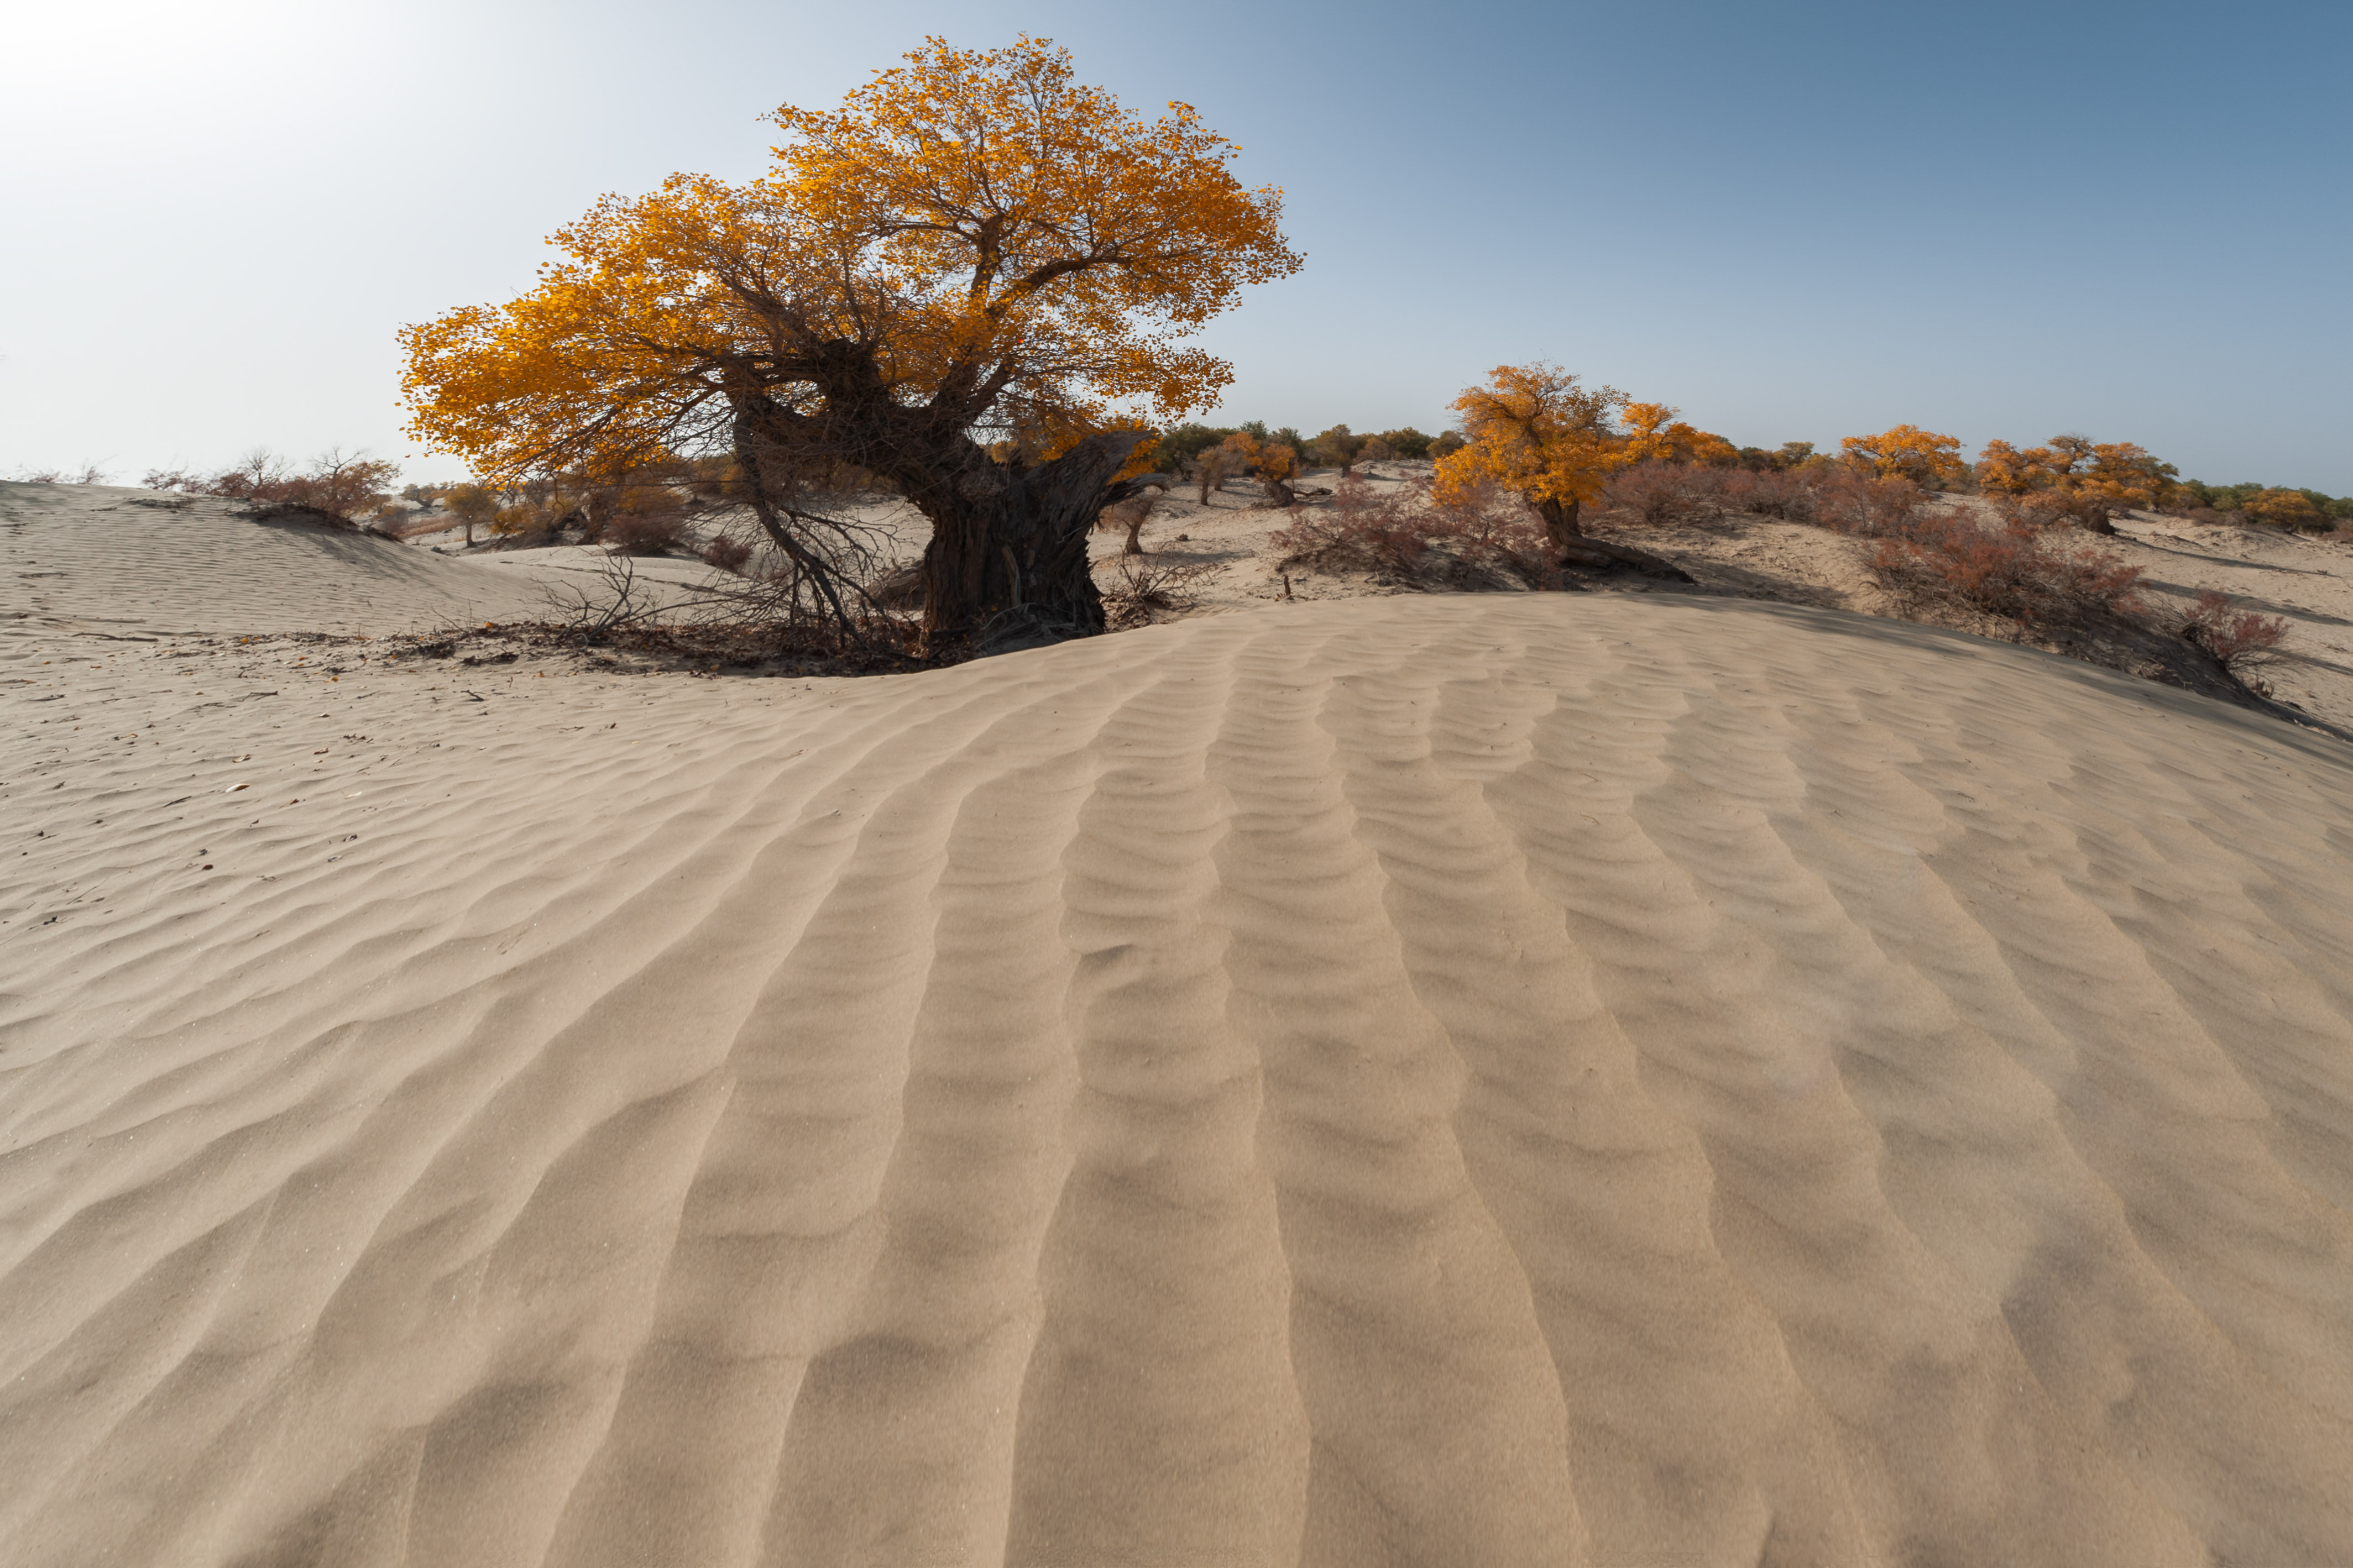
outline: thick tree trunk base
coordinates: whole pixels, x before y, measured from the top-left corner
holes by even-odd
[[[1683,570],[1649,552],[1584,535],[1579,526],[1580,503],[1547,499],[1532,502],[1546,526],[1548,540],[1559,554],[1558,566],[1593,571],[1630,570],[1659,580],[1692,584],[1697,581]]]
[[[1582,535],[1566,544],[1560,565],[1595,571],[1624,569],[1663,581],[1694,584],[1697,581],[1691,574],[1663,558],[1638,549]]]
[[[1164,478],[1112,482],[1143,433],[1130,430],[1089,437],[1060,458],[1035,468],[1003,468],[982,459],[952,488],[912,498],[933,521],[934,534],[922,563],[925,604],[924,650],[929,658],[950,658],[1008,651],[1098,634],[1107,629],[1103,606],[1092,579],[1087,541],[1103,507]]]

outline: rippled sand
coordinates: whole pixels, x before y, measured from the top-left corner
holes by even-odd
[[[0,892],[0,1563],[588,1564],[2333,1564],[2353,1562],[2353,779],[2345,748],[2269,720],[2059,659],[1883,621],[1728,602],[1534,595],[1291,605],[867,682],[619,680],[520,671],[470,696],[397,668],[286,677],[263,699],[145,649],[75,663],[21,628],[0,644],[8,868]]]

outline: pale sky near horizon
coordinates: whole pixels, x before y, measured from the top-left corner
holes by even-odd
[[[2353,312],[2344,281],[2353,227],[2353,122],[2340,88],[2353,61],[2353,9],[2342,5],[1732,4],[1185,6],[684,0],[659,6],[523,0],[83,1],[15,8],[0,26],[12,78],[0,122],[0,473],[96,461],[127,483],[153,466],[219,467],[258,444],[302,458],[335,443],[400,459],[412,479],[455,478],[462,465],[422,452],[400,432],[396,327],[527,288],[545,236],[606,191],[639,192],[676,169],[749,176],[776,137],[758,117],[786,100],[823,107],[934,32],[969,47],[1045,35],[1136,112],[1181,98],[1243,147],[1242,179],[1283,186],[1300,275],[1254,290],[1202,340],[1238,369],[1221,419],[1440,429],[1450,396],[1499,362],[1549,358],[1748,445],[1835,438],[1909,421],[1963,437],[2134,439],[2211,483],[2254,479],[2353,494]]]

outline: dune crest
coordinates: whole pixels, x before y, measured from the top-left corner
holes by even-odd
[[[2353,1561],[2353,778],[2335,742],[2106,671],[1895,623],[1737,603],[1538,595],[1291,605],[865,683],[562,683],[461,718],[385,672],[344,677],[329,712],[228,709],[219,742],[257,758],[130,784],[92,759],[0,804],[15,826],[72,824],[85,878],[112,854],[110,913],[0,928],[0,1563],[301,1563],[2308,1564]],[[362,695],[387,763],[357,799],[227,795],[241,773],[297,765]],[[161,854],[193,837],[216,870]]]

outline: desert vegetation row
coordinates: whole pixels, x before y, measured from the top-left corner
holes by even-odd
[[[476,480],[389,497],[386,466],[332,456],[301,470],[259,454],[220,473],[150,475],[151,482],[404,532],[449,519],[503,541],[598,540],[624,552],[678,548],[693,510],[729,504],[757,526],[765,609],[804,635],[944,659],[1106,629],[1087,539],[1106,512],[1190,483],[1201,497],[1244,475],[1285,518],[1286,550],[1430,553],[1540,589],[1608,573],[1686,580],[1683,568],[1625,536],[1620,519],[1655,524],[1695,509],[1787,519],[1873,536],[1890,580],[1954,583],[2024,605],[2029,584],[2062,584],[2078,599],[2122,605],[2133,589],[2083,553],[2119,511],[2164,507],[2301,528],[2331,527],[2352,509],[2314,491],[2193,484],[2138,446],[2063,435],[2033,447],[1994,440],[1966,462],[1957,438],[1906,424],[1815,448],[1741,447],[1648,403],[1541,363],[1505,366],[1457,398],[1449,431],[1208,426],[1191,416],[1228,401],[1232,367],[1185,341],[1254,286],[1301,268],[1282,230],[1282,191],[1234,179],[1235,148],[1180,102],[1147,121],[1076,79],[1068,51],[1026,37],[1007,48],[970,52],[934,37],[829,109],[780,107],[775,164],[742,184],[681,173],[641,197],[608,196],[552,238],[558,255],[528,293],[501,305],[466,305],[401,331],[411,435],[467,464]],[[930,523],[922,562],[900,577],[843,492],[890,490]],[[1426,487],[1376,499],[1356,470],[1385,459],[1429,463]],[[705,544],[739,567],[754,552],[737,537]],[[1984,508],[1925,505],[1972,491]]]
[[[1768,450],[1683,427],[1672,460],[1612,482],[1613,510],[1631,510],[1651,522],[1712,507],[1781,517],[1817,507],[1820,496],[1846,496],[1858,460],[1877,476],[1908,478],[1924,491],[1989,495],[2020,510],[2081,521],[2096,531],[2108,516],[2138,509],[2200,521],[2322,532],[2353,526],[2353,497],[2253,481],[2221,485],[2187,479],[2133,443],[2100,444],[2069,434],[2023,450],[2002,439],[1988,443],[1974,464],[1959,460],[1959,440],[1905,425],[1877,436],[1843,437],[1835,456],[1797,440]],[[397,465],[332,450],[302,466],[259,447],[219,470],[151,469],[137,480],[142,488],[224,498],[357,524],[369,522],[391,537],[464,526],[469,545],[481,538],[543,543],[563,537],[651,552],[678,546],[695,505],[740,499],[745,488],[738,464],[726,457],[659,462],[602,482],[582,472],[542,475],[496,487],[473,481],[405,485],[394,493]],[[1430,435],[1409,426],[1362,436],[1339,424],[1311,437],[1257,420],[1229,426],[1188,422],[1149,435],[1138,448],[1140,461],[1209,490],[1236,476],[1282,483],[1270,500],[1297,492],[1285,480],[1326,468],[1345,481],[1365,464],[1440,460],[1467,444],[1459,428]],[[818,487],[835,493],[896,491],[889,477],[844,465]],[[106,484],[111,472],[89,463],[77,468],[19,468],[18,482]]]

